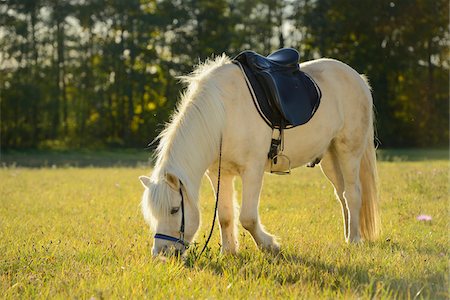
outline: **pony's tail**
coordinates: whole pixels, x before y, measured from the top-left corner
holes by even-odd
[[[360,179],[362,191],[362,204],[360,212],[360,231],[361,235],[364,240],[373,240],[377,239],[381,231],[381,224],[379,211],[378,186],[378,178],[376,160],[376,151],[374,143],[374,131],[372,126],[367,142],[367,145],[361,161],[360,170]]]

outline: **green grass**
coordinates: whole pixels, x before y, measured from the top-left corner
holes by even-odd
[[[260,210],[262,221],[268,230],[279,237],[283,248],[281,255],[260,252],[254,245],[249,235],[240,227],[241,254],[234,256],[219,255],[219,233],[216,227],[208,254],[194,262],[171,259],[165,262],[152,259],[150,252],[152,241],[151,234],[141,215],[139,204],[142,188],[136,177],[149,172],[148,168],[139,167],[81,168],[2,168],[0,172],[0,297],[11,299],[36,298],[162,298],[220,298],[270,298],[405,298],[448,299],[448,227],[448,160],[410,162],[379,162],[383,234],[378,242],[350,245],[344,244],[340,207],[333,195],[333,190],[318,169],[300,168],[290,176],[266,175]],[[205,179],[200,190],[203,221],[199,237],[201,247],[210,225],[215,200]],[[417,222],[416,217],[421,213],[433,216],[432,222]]]

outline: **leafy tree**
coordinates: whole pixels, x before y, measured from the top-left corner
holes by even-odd
[[[448,5],[442,0],[432,2],[425,0],[360,1],[338,0],[213,0],[128,0],[7,0],[0,3],[0,70],[1,148],[43,147],[144,146],[159,133],[178,99],[181,87],[176,77],[190,72],[199,61],[224,52],[231,56],[248,49],[267,54],[282,46],[299,48],[303,60],[326,56],[336,58],[369,75],[377,109],[379,136],[384,146],[425,146],[446,145],[448,140]]]
[[[362,73],[367,73],[372,84],[378,121],[379,135],[383,144],[390,146],[413,146],[446,145],[448,140],[448,82],[448,65],[445,58],[446,49],[445,45],[448,40],[447,26],[448,22],[448,4],[443,1],[430,2],[425,0],[405,1],[379,1],[319,0],[304,17],[305,25],[312,37],[311,42],[322,56],[337,58],[347,63]]]

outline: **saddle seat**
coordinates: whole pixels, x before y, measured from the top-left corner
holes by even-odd
[[[299,52],[294,49],[290,48],[284,48],[276,51],[269,55],[266,59],[274,63],[285,66],[293,67],[297,66],[300,58]]]
[[[234,58],[233,62],[239,65],[245,75],[247,84],[251,92],[255,104],[260,114],[269,126],[273,128],[281,129],[293,127],[304,124],[309,121],[317,109],[320,102],[321,95],[319,87],[308,75],[301,71],[298,64],[300,56],[296,49],[288,48],[283,48],[265,57],[253,51],[244,51]]]

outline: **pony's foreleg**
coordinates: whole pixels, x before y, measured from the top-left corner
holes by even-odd
[[[219,199],[218,206],[218,213],[220,228],[221,229],[222,253],[229,253],[233,254],[237,252],[238,248],[237,231],[237,225],[235,221],[235,209],[236,205],[234,189],[234,176],[226,174],[223,174],[221,178]],[[217,177],[208,173],[214,190],[216,191]]]
[[[240,214],[240,222],[245,229],[249,231],[257,245],[262,249],[277,252],[279,251],[280,247],[274,236],[266,232],[259,219],[258,207],[259,207],[260,194],[262,186],[264,171],[264,165],[259,165],[257,166],[253,165],[248,168],[241,174],[242,180],[242,204]]]
[[[320,164],[322,171],[328,179],[332,184],[334,188],[335,194],[339,201],[340,202],[343,216],[344,233],[344,237],[346,241],[348,240],[349,228],[349,213],[345,198],[344,197],[344,181],[337,157],[334,151],[334,147],[331,147],[325,154]]]

